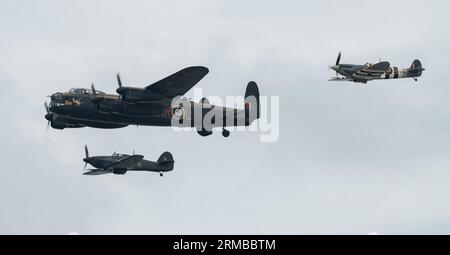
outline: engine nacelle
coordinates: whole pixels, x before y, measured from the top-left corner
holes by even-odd
[[[58,122],[52,121],[51,123],[51,127],[54,129],[62,130],[67,127],[67,123],[63,122]]]
[[[75,124],[70,123],[63,118],[57,117],[51,121],[51,127],[55,129],[61,130],[67,128],[79,128],[84,127],[83,125]]]
[[[165,98],[165,96],[164,96],[159,93],[155,92],[145,89],[141,88],[123,87],[119,87],[116,91],[121,97],[123,101],[136,103],[139,102],[151,102],[161,100]]]

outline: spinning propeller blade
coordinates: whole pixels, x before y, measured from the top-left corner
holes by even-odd
[[[92,102],[96,105],[97,109],[99,109],[99,105],[101,98],[97,97],[97,92],[95,88],[94,83],[92,83],[91,86],[93,97]]]
[[[92,92],[95,97],[96,95],[96,91],[94,85],[94,83],[92,83],[91,86]]]
[[[117,73],[117,78],[118,84],[121,89],[122,86],[122,81],[121,80],[120,73]]]
[[[120,96],[120,100],[124,100],[125,96],[126,90],[127,89],[123,88],[121,79],[120,74],[121,73],[117,73],[116,78],[117,76],[117,81],[119,86],[116,90],[116,91]]]
[[[87,145],[85,145],[85,154],[86,156],[85,161],[84,159],[85,163],[84,169],[86,169],[86,168],[88,164],[87,160],[86,159],[89,158],[89,153]]]
[[[47,114],[46,112],[45,119],[49,120],[48,121],[47,126],[47,133],[48,131],[48,130],[53,119],[53,116],[50,110],[47,102],[44,103],[44,104]]]
[[[341,56],[341,52],[339,52],[336,62],[336,65],[339,65],[340,64]]]
[[[44,105],[47,113],[50,113],[50,110],[47,102],[45,102]]]

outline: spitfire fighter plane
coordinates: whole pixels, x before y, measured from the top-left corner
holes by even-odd
[[[199,102],[194,102],[182,96],[210,72],[206,67],[196,66],[186,68],[159,81],[143,88],[123,86],[119,74],[117,75],[118,87],[116,91],[118,95],[108,94],[95,89],[93,83],[90,89],[79,88],[70,90],[64,93],[58,92],[50,96],[51,101],[49,105],[45,103],[47,113],[45,117],[52,128],[57,129],[89,127],[107,129],[121,128],[129,125],[144,126],[174,126],[195,128],[201,136],[210,136],[214,128],[221,128],[223,137],[228,137],[231,133],[225,128],[231,126],[248,126],[260,117],[259,90],[256,82],[251,82],[247,85],[244,102],[244,109],[240,109],[211,105],[205,97]],[[205,116],[211,118],[205,121]]]
[[[123,175],[130,171],[142,171],[159,172],[162,178],[164,172],[172,171],[174,167],[174,161],[172,156],[170,152],[164,152],[159,158],[157,162],[150,161],[144,160],[144,156],[140,155],[135,155],[133,152],[133,155],[119,154],[115,153],[111,156],[100,156],[90,157],[88,149],[86,144],[85,148],[85,152],[86,156],[83,160],[86,164],[85,165],[85,170],[88,164],[92,165],[96,169],[90,169],[83,175],[99,175],[110,174]]]
[[[340,52],[337,59],[336,64],[329,67],[336,72],[336,77],[331,78],[330,81],[349,81],[359,83],[367,83],[368,81],[386,79],[412,78],[417,82],[417,78],[421,76],[423,71],[425,70],[419,60],[415,60],[410,68],[404,69],[396,67],[391,67],[389,62],[384,61],[376,64],[355,65],[353,64],[340,64],[341,56]],[[340,74],[344,77],[339,77]]]

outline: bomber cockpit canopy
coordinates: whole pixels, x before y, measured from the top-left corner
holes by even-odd
[[[83,95],[92,95],[93,93],[94,92],[90,89],[80,88],[73,88],[69,90],[68,93],[72,94]],[[97,90],[96,89],[96,94],[105,94],[104,92]]]

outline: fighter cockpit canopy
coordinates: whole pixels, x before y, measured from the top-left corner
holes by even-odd
[[[124,157],[129,156],[125,154],[122,154],[114,152],[112,156],[115,157],[121,158]]]
[[[93,91],[91,89],[79,88],[73,88],[69,90],[68,93],[73,94],[84,95],[88,95],[93,94]],[[104,92],[97,90],[96,89],[96,94],[105,94]]]

